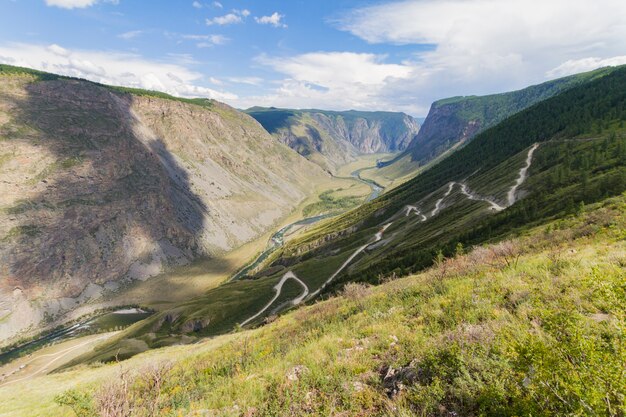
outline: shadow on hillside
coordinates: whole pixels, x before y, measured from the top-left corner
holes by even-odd
[[[13,115],[15,120],[34,129],[36,133],[15,139],[49,152],[56,161],[45,167],[37,167],[38,175],[28,184],[38,190],[36,195],[23,200],[9,209],[10,214],[20,222],[19,230],[27,231],[3,243],[9,247],[4,251],[12,284],[36,292],[48,291],[45,297],[78,296],[89,283],[104,284],[125,277],[129,280],[144,279],[155,274],[160,264],[170,267],[186,263],[205,252],[201,238],[209,208],[191,189],[188,172],[179,164],[162,139],[140,129],[138,120],[131,109],[132,97],[85,82],[63,80],[31,83],[27,88],[28,95],[17,103],[18,113]],[[216,258],[216,265],[222,265],[224,271],[231,269],[228,261]],[[163,298],[170,292],[178,289],[163,288]]]

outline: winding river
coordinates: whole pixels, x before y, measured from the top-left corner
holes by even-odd
[[[363,170],[367,170],[373,167],[366,167],[355,171],[351,172],[351,177],[363,183],[369,185],[372,191],[368,197],[367,196],[366,203],[376,198],[381,194],[384,189],[385,188],[378,184],[374,181],[366,178],[362,178],[360,174]]]

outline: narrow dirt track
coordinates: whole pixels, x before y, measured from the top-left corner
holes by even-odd
[[[63,350],[58,352],[38,356],[21,365],[23,366],[27,366],[35,361],[45,357],[52,357],[52,359],[42,365],[36,370],[23,377],[5,382],[0,384],[0,388],[18,382],[32,378],[37,375],[44,373],[49,370],[51,365],[60,360],[72,352],[89,344],[94,344],[103,339],[110,337],[111,333],[97,338],[88,340],[82,343]]]
[[[290,302],[294,305],[297,305],[305,299],[309,293],[309,290],[306,284],[295,275],[292,271],[288,271],[288,272],[284,274],[280,281],[273,287],[275,294],[273,298],[258,312],[241,323],[241,327],[260,316],[264,312],[276,301],[282,292],[282,288],[285,282],[289,279],[293,279],[299,283],[304,289],[300,296]]]
[[[258,312],[241,323],[241,326],[243,326],[260,316],[264,312],[277,300],[281,293],[283,284],[289,279],[294,279],[302,285],[304,289],[303,293],[291,302],[292,305],[297,305],[306,299],[311,299],[321,292],[337,275],[351,263],[353,259],[369,246],[381,240],[384,232],[392,223],[388,223],[381,228],[374,236],[373,241],[359,247],[316,291],[309,294],[309,290],[306,284],[296,276],[294,272],[291,270],[284,274],[280,281],[273,287],[276,293],[272,299]]]
[[[537,143],[532,146],[527,155],[525,166],[519,170],[519,175],[516,181],[515,185],[512,186],[507,195],[508,203],[509,206],[515,203],[516,199],[516,194],[517,190],[526,179],[527,178],[527,174],[532,162],[532,158],[535,151],[538,148],[539,144]]]

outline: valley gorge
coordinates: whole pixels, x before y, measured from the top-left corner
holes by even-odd
[[[189,263],[200,257],[217,257],[265,233],[313,191],[315,182],[326,179],[326,173],[268,135],[255,120],[219,102],[207,101],[200,105],[170,99],[119,92],[89,82],[66,79],[40,80],[28,74],[0,75],[0,159],[2,219],[0,223],[0,317],[0,331],[4,344],[14,336],[56,324],[68,313],[86,303],[96,303],[105,293],[114,293],[129,282],[148,279],[173,267]]]
[[[513,92],[481,97],[455,97],[435,101],[424,123],[403,113],[280,109],[255,107],[241,111],[213,99],[173,97],[160,92],[113,86],[0,64],[0,415],[90,417],[204,415],[236,416],[365,415],[568,415],[570,411],[618,409],[624,379],[621,353],[626,174],[626,67],[605,68]],[[560,391],[545,390],[544,381]]]
[[[354,160],[358,154],[394,153],[404,151],[420,130],[420,124],[416,119],[404,113],[392,112],[368,112],[350,111],[338,112],[318,110],[300,110],[269,108],[252,108],[245,111],[259,121],[270,133],[302,155],[315,162],[331,172],[336,172],[338,167]]]

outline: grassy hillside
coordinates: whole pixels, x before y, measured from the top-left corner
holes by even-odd
[[[385,163],[383,167],[369,172],[369,177],[386,185],[398,185],[421,172],[426,164],[452,149],[462,146],[478,134],[499,123],[505,119],[537,103],[557,95],[572,88],[591,82],[612,72],[615,68],[603,68],[597,70],[565,77],[511,92],[482,96],[453,97],[434,102],[418,134],[405,151],[393,160]]]
[[[588,206],[577,214],[526,231],[519,237],[439,260],[436,266],[418,275],[388,281],[377,287],[350,284],[338,297],[289,313],[262,329],[238,333],[233,340],[218,339],[196,346],[169,348],[149,354],[150,365],[140,356],[125,364],[94,368],[107,379],[99,379],[90,368],[67,373],[64,381],[81,381],[89,376],[91,382],[61,393],[62,388],[48,388],[36,406],[10,398],[20,387],[0,392],[9,415],[38,415],[40,408],[58,415],[100,416],[111,415],[191,415],[205,413],[220,415],[359,415],[501,416],[598,415],[619,416],[626,412],[626,388],[624,336],[626,328],[626,294],[624,290],[626,195]],[[30,381],[33,390],[66,374]]]
[[[511,117],[500,124],[480,134],[469,144],[422,173],[418,177],[387,193],[376,200],[329,223],[308,237],[310,241],[316,239],[325,232],[342,230],[354,224],[373,225],[385,220],[384,212],[389,216],[406,205],[419,201],[451,181],[471,178],[479,170],[483,172],[493,169],[536,143],[573,138],[606,137],[613,141],[613,160],[618,166],[623,167],[623,133],[626,120],[626,68],[622,67],[606,76],[567,91],[557,96],[539,103]],[[565,146],[572,151],[580,141],[567,141]],[[573,181],[581,177],[573,176]]]

